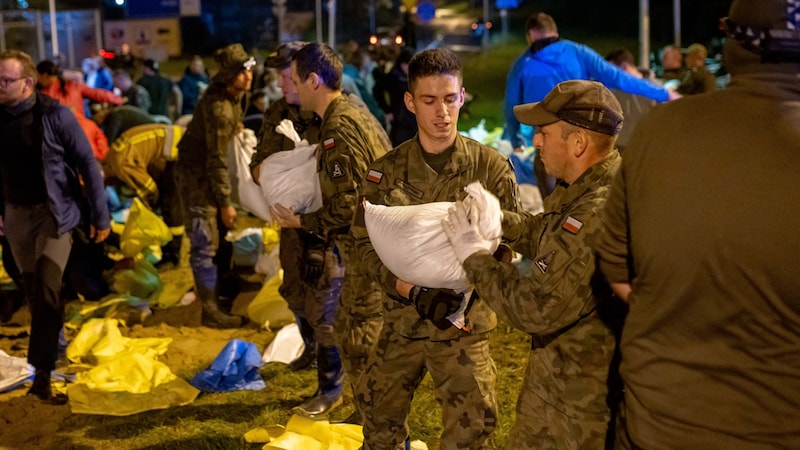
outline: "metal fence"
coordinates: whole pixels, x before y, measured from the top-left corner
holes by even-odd
[[[102,46],[102,28],[101,15],[99,9],[85,10],[61,11],[55,13],[55,26],[58,49],[54,52],[51,18],[49,12],[26,10],[0,12],[0,51],[11,49],[21,50],[31,55],[35,61],[54,59],[57,54],[63,68],[78,68],[82,59],[94,55]]]

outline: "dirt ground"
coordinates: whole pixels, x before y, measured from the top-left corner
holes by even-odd
[[[122,327],[122,335],[133,338],[166,337],[172,338],[166,354],[159,358],[180,378],[189,379],[199,370],[205,369],[232,338],[255,343],[261,351],[275,335],[271,331],[259,330],[257,325],[251,323],[239,329],[227,330],[196,326],[180,326],[180,322],[198,323],[200,318],[199,305],[192,305],[179,312],[163,312],[159,313],[175,326],[164,323],[146,326],[141,323]],[[31,383],[27,383],[22,387],[0,394],[0,449],[69,448],[59,445],[57,435],[71,415],[69,406],[54,406],[45,404],[25,394]],[[9,322],[0,324],[0,349],[11,356],[26,357],[31,318],[26,306],[15,313]],[[252,289],[241,292],[231,310],[244,314],[247,304],[255,294]],[[187,266],[160,273],[166,282],[192,276]],[[63,366],[67,361],[61,360],[58,370],[69,372],[71,368]],[[77,330],[66,329],[67,339],[76,336]],[[132,323],[139,320],[132,317]]]

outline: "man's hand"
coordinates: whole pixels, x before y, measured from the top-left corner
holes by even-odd
[[[229,205],[220,209],[220,213],[222,221],[224,226],[229,229],[233,229],[235,225],[235,222],[237,214],[235,208]]]
[[[300,228],[302,227],[300,215],[294,213],[294,208],[287,208],[280,204],[276,204],[269,207],[272,218],[283,228]]]
[[[452,290],[446,289],[436,289],[414,286],[409,293],[409,298],[414,305],[420,317],[431,321],[439,329],[446,330],[452,326],[452,323],[445,318],[456,312],[459,308],[463,299],[463,295],[459,294]]]
[[[449,209],[447,217],[441,221],[444,231],[452,245],[457,257],[462,264],[471,255],[480,250],[486,250],[491,252],[493,241],[485,238],[482,236],[478,227],[478,219],[479,217],[477,207],[470,208],[462,201],[458,201],[455,206]]]
[[[110,228],[102,229],[98,230],[94,225],[90,225],[90,238],[94,238],[94,243],[101,243],[109,236],[110,232]]]

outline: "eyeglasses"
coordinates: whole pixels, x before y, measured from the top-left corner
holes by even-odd
[[[27,77],[19,77],[17,78],[0,78],[0,87],[5,88],[9,86],[9,85]]]

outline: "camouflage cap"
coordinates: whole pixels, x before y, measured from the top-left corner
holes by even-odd
[[[514,113],[518,120],[525,124],[536,126],[545,125],[562,120],[576,126],[609,135],[617,135],[621,130],[623,119],[623,113],[620,103],[612,93],[599,82],[580,80],[573,80],[560,83],[540,102],[518,105],[514,107]]]
[[[255,65],[255,59],[250,55],[246,53],[241,44],[238,43],[229,45],[216,51],[214,58],[220,68],[215,77],[225,81],[235,78],[242,70],[251,70]]]
[[[290,65],[293,57],[296,52],[308,43],[304,41],[294,41],[280,44],[277,48],[265,61],[264,66],[270,68],[281,69]]]

